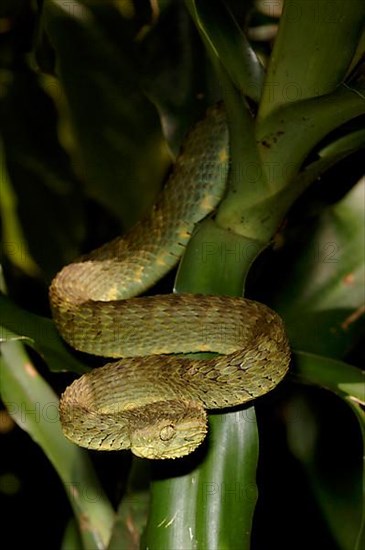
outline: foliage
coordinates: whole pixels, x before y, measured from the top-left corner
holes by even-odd
[[[0,191],[2,287],[0,298],[0,393],[9,416],[41,446],[63,482],[75,519],[65,526],[63,548],[218,548],[307,547],[311,534],[327,548],[360,549],[365,542],[364,481],[364,380],[359,365],[364,356],[360,341],[364,333],[364,237],[365,183],[360,155],[365,146],[365,93],[363,72],[365,6],[362,1],[286,0],[274,44],[249,40],[254,25],[266,31],[278,22],[274,13],[262,14],[252,2],[199,0],[147,2],[86,0],[4,1],[0,9],[0,54],[1,180]],[[57,393],[65,378],[61,371],[86,372],[91,364],[64,345],[49,318],[47,288],[56,271],[78,254],[91,249],[133,225],[153,203],[186,130],[218,99],[224,99],[230,135],[231,169],[226,195],[214,216],[198,225],[176,274],[164,281],[166,290],[239,295],[243,293],[272,305],[285,321],[293,352],[292,371],[285,384],[250,407],[210,415],[210,441],[191,456],[167,465],[126,458],[113,472],[113,490],[102,487],[102,465],[111,465],[110,458],[98,459],[64,440],[57,415]],[[305,515],[312,504],[316,509],[313,529],[305,525]],[[293,544],[292,533],[304,528],[310,533]]]

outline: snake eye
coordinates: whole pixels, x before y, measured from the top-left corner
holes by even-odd
[[[175,429],[173,425],[168,425],[164,427],[163,427],[160,432],[160,439],[163,441],[168,441],[172,439],[175,435],[176,433]]]

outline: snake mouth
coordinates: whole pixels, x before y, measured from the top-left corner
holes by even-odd
[[[196,449],[204,439],[207,431],[207,416],[202,404],[193,401],[177,400],[169,400],[164,402],[153,403],[143,407],[143,428],[141,424],[142,410],[139,409],[138,420],[138,428],[136,424],[130,432],[131,450],[137,456],[150,459],[173,459],[187,455]]]
[[[131,450],[133,454],[141,458],[156,460],[160,460],[181,458],[190,454],[199,447],[206,435],[206,431],[198,437],[199,436],[188,438],[184,438],[184,440],[173,446],[165,446],[161,445],[161,441],[152,443],[148,445],[145,443],[142,445],[131,445]]]

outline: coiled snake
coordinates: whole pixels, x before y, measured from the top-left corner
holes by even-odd
[[[179,294],[138,298],[134,297],[148,288],[177,263],[196,223],[214,209],[223,195],[228,171],[228,132],[222,107],[212,107],[205,119],[190,132],[162,194],[149,215],[122,238],[118,238],[61,270],[53,280],[50,290],[50,299],[54,320],[63,338],[77,350],[112,358],[123,358],[83,375],[66,389],[60,401],[60,418],[65,435],[80,446],[102,450],[130,449],[138,456],[157,459],[181,457],[193,451],[203,440],[207,430],[206,409],[223,408],[242,404],[271,390],[285,376],[289,361],[289,348],[280,317],[264,305],[244,298]],[[207,360],[192,359],[171,354],[200,351],[217,352],[221,354]]]

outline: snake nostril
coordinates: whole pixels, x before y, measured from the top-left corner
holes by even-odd
[[[173,425],[168,425],[164,427],[163,427],[160,432],[160,439],[163,441],[168,441],[174,437],[176,433],[176,431]]]

